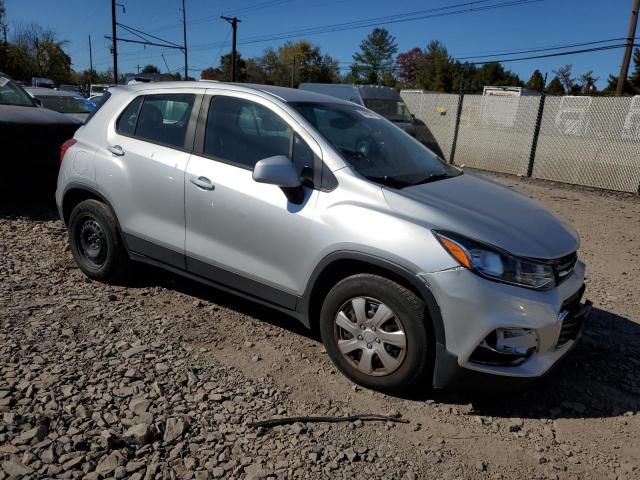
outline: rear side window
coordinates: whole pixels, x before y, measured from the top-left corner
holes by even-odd
[[[133,136],[135,132],[136,123],[143,97],[140,96],[134,99],[127,107],[121,115],[117,122],[116,129],[120,133]]]
[[[205,146],[204,151],[206,155],[212,156],[246,168],[253,168],[258,161],[265,158],[278,155],[283,155],[288,157],[292,138],[292,131],[288,124],[276,114],[267,108],[259,104],[238,98],[219,96],[213,98],[210,104],[205,136]]]
[[[85,124],[89,122],[89,121],[98,111],[108,100],[111,96],[111,95],[112,94],[107,91],[98,99],[94,102],[96,106],[95,107],[95,108],[88,116],[85,120]]]
[[[161,95],[150,95],[138,97],[132,101],[119,118],[117,124],[117,129],[120,133],[156,143],[179,148],[184,148],[187,129],[196,95],[190,94],[163,94]]]

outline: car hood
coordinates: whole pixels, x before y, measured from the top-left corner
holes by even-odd
[[[580,244],[576,231],[533,201],[507,188],[473,173],[466,172],[458,176],[426,184],[409,187],[400,190],[383,188],[384,195],[389,205],[400,214],[426,224],[430,228],[454,232],[472,239],[490,244],[505,250],[517,256],[542,259],[556,259],[575,252]]]
[[[73,125],[80,126],[82,121],[72,117],[44,108],[7,105],[0,105],[0,124],[25,125]]]

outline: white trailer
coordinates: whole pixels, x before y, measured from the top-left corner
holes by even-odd
[[[521,87],[501,86],[485,86],[483,90],[483,96],[481,110],[481,124],[487,126],[510,128],[515,124],[520,104],[519,98],[527,96],[540,96],[540,92]]]

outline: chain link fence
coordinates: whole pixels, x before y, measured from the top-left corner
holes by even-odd
[[[406,104],[410,112],[414,114],[416,118],[425,123],[438,146],[445,160],[449,161],[452,149],[454,137],[457,110],[460,97],[454,94],[444,94],[423,92],[418,90],[406,90],[401,92],[401,96]]]
[[[464,95],[458,137],[455,153],[455,163],[481,169],[519,175],[527,174],[536,123],[541,97],[504,97],[498,96]]]
[[[640,183],[640,98],[547,97],[545,105],[532,175],[539,178],[595,187],[637,193]]]
[[[526,175],[548,180],[635,193],[639,193],[640,183],[640,96],[632,98],[598,97],[556,97],[526,96],[515,97],[472,95],[463,95],[459,119],[457,115],[461,96],[453,94],[441,94],[418,91],[404,91],[400,92],[410,111],[430,129],[446,160],[475,168],[519,175]]]

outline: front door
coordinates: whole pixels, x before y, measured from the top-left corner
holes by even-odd
[[[286,113],[260,97],[247,94],[211,97],[202,143],[202,153],[190,156],[185,178],[186,242],[187,266],[189,271],[278,305],[293,309],[297,298],[303,291],[305,274],[308,275],[308,241],[314,234],[314,210],[318,193],[313,187],[314,162],[321,151],[317,145],[315,154],[308,144],[314,141],[305,133],[297,133],[293,120],[285,121]],[[305,193],[302,204],[291,203],[279,187],[255,182],[252,178],[252,169],[258,160],[276,155],[284,155],[293,159],[303,182]]]

